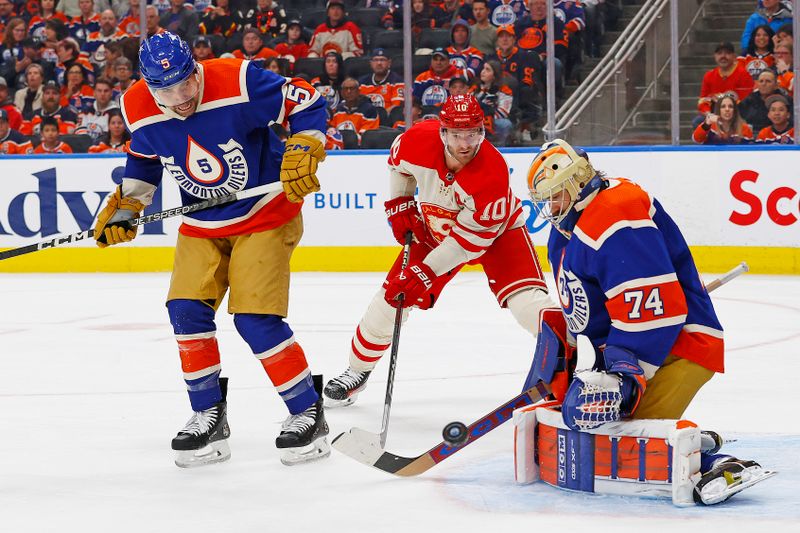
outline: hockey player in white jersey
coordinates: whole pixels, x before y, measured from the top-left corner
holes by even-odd
[[[534,335],[538,334],[540,319],[559,322],[552,327],[559,332],[565,330],[562,315],[549,298],[539,262],[526,228],[520,202],[509,189],[509,171],[503,156],[484,137],[484,116],[479,104],[471,94],[450,97],[443,105],[438,120],[420,122],[396,139],[389,155],[390,198],[384,205],[395,239],[402,244],[408,231],[414,233],[408,266],[402,271],[402,255],[398,257],[360,322],[352,338],[347,371],[327,383],[324,392],[330,405],[349,405],[364,388],[371,372],[390,345],[398,297],[403,294],[405,305],[426,309],[432,307],[446,284],[467,264],[482,264],[490,288],[501,307],[507,307],[521,326]],[[408,317],[408,310],[404,310],[403,321]],[[418,188],[418,201],[413,195]]]

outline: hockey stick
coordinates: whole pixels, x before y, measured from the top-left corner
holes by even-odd
[[[425,472],[437,464],[508,420],[515,409],[538,402],[546,397],[550,392],[545,384],[539,381],[532,387],[467,427],[467,441],[457,446],[450,446],[446,443],[442,442],[421,455],[414,457],[404,457],[385,451],[379,435],[357,428],[352,428],[349,432],[341,433],[332,442],[332,446],[342,453],[368,466],[399,476],[414,476]],[[743,262],[735,268],[707,285],[707,289],[710,293],[748,270],[747,264]]]
[[[749,267],[746,262],[742,262],[736,267],[717,279],[710,282],[705,286],[708,293],[712,292],[733,279],[744,273],[749,271]]]
[[[282,182],[275,182],[245,190],[187,205],[170,209],[136,218],[126,222],[131,227],[138,226],[152,222],[187,214],[236,201],[282,190]],[[58,247],[94,237],[94,228],[88,230],[21,247],[0,252],[0,260],[6,259],[46,249]]]
[[[532,387],[490,412],[467,427],[467,439],[459,446],[451,446],[443,441],[426,452],[415,457],[403,457],[384,450],[379,440],[379,435],[356,428],[341,434],[333,440],[332,446],[342,453],[364,464],[394,475],[407,477],[421,474],[512,418],[513,410],[541,401],[550,394],[550,390],[541,380]]]
[[[383,449],[387,438],[389,417],[391,408],[393,385],[396,367],[399,344],[399,338],[402,322],[404,296],[402,293],[398,299],[398,305],[396,310],[393,331],[385,401],[380,434],[380,445]],[[401,273],[408,265],[410,254],[410,248],[413,236],[413,232],[408,231],[405,236],[405,244],[403,250]]]

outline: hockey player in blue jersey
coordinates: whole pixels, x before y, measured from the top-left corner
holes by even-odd
[[[316,167],[324,158],[326,114],[322,97],[303,80],[285,78],[240,59],[216,59],[197,64],[187,43],[166,31],[142,42],[139,53],[142,78],[121,97],[122,111],[131,136],[124,178],[96,220],[95,235],[101,247],[133,240],[137,232],[123,223],[137,216],[150,202],[165,169],[178,183],[184,205],[281,180],[284,190],[230,203],[185,216],[179,232],[167,306],[179,350],[183,374],[194,415],[172,441],[177,466],[188,467],[226,460],[230,456],[226,410],[227,378],[220,378],[220,355],[215,335],[215,314],[225,294],[229,290],[228,312],[234,315],[234,325],[260,362],[290,412],[275,443],[283,451],[282,462],[290,464],[329,456],[326,424],[320,398],[321,376],[312,376],[303,351],[286,321],[290,275],[289,260],[303,232],[301,209],[303,196],[319,189]],[[292,132],[284,146],[268,126],[275,121]]]
[[[593,369],[576,371],[562,402],[563,422],[573,430],[590,430],[626,418],[651,419],[679,419],[699,389],[717,372],[723,372],[723,331],[681,231],[656,199],[629,180],[609,177],[593,168],[586,153],[559,139],[545,145],[531,164],[527,177],[529,190],[539,215],[553,224],[548,243],[548,258],[555,276],[560,302],[570,335],[586,335],[596,351]],[[769,476],[757,463],[717,454],[722,441],[713,432],[704,432],[708,442],[701,466],[704,474],[695,489],[695,501],[714,504]]]

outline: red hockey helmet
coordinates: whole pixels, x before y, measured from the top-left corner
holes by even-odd
[[[479,103],[473,95],[469,94],[465,95],[457,95],[449,97],[442,105],[439,116],[441,127],[456,129],[482,128],[484,124],[484,113]]]

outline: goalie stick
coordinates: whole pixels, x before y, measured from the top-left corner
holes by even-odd
[[[282,182],[275,182],[252,188],[184,206],[177,207],[143,216],[127,221],[130,227],[138,226],[152,222],[187,214],[243,199],[249,198],[282,190]],[[0,252],[0,260],[6,259],[46,249],[58,247],[94,237],[94,229],[89,229],[84,231],[59,237],[33,244]]]
[[[332,441],[332,446],[342,453],[364,464],[395,475],[408,477],[419,475],[512,418],[514,410],[538,402],[550,394],[549,387],[540,381],[530,388],[492,411],[468,426],[466,442],[457,446],[450,447],[444,441],[417,457],[404,457],[385,451],[380,444],[380,435],[356,428],[341,434]]]
[[[545,383],[539,381],[535,385],[468,426],[466,441],[457,446],[449,446],[443,441],[426,452],[415,457],[405,457],[394,454],[383,449],[382,436],[356,427],[340,434],[331,443],[333,448],[361,463],[394,475],[408,477],[422,474],[431,468],[510,419],[514,410],[537,402],[547,397],[551,392]],[[749,270],[748,265],[744,262],[719,278],[708,283],[706,291],[711,292]]]

